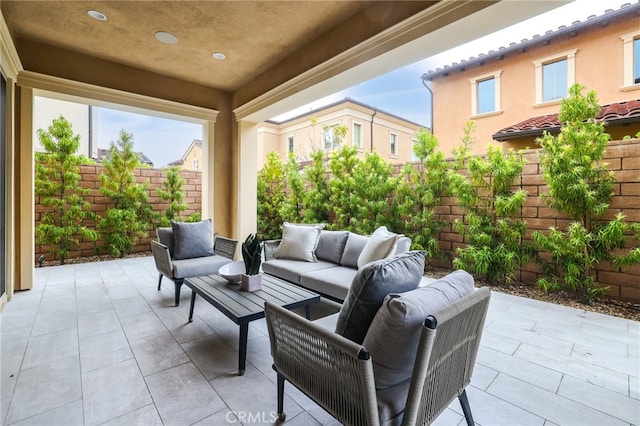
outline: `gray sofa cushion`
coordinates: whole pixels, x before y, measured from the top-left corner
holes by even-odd
[[[321,231],[316,251],[316,257],[320,260],[326,260],[336,264],[340,263],[348,237],[348,231],[333,231],[323,230]]]
[[[474,278],[466,272],[458,270],[426,286],[400,294],[391,294],[387,297],[375,316],[364,339],[363,344],[369,351],[372,356],[376,385],[380,390],[400,384],[411,377],[421,330],[426,317],[435,313],[440,309],[460,299],[474,290]]]
[[[175,278],[183,278],[217,273],[220,267],[228,263],[232,262],[232,259],[217,255],[211,256],[176,260],[172,261]]]
[[[343,255],[340,261],[341,265],[354,268],[358,267],[357,263],[360,255],[366,244],[369,239],[369,237],[349,232]]]
[[[362,343],[373,319],[386,296],[390,293],[400,293],[417,288],[424,271],[424,251],[414,251],[369,263],[357,272],[342,306],[336,327],[336,333],[341,335],[357,343]]]
[[[195,223],[181,222],[176,222],[172,221],[172,228],[174,236],[174,243],[173,258],[177,260],[209,256],[214,255],[213,248],[212,223],[210,219]]]
[[[352,268],[337,266],[334,264],[333,268],[319,270],[305,273],[301,277],[300,285],[313,291],[315,291],[339,300],[345,300],[352,282],[358,271]]]
[[[337,265],[326,261],[310,262],[282,259],[273,259],[262,263],[262,268],[263,272],[273,275],[290,282],[297,284],[301,284],[301,276],[310,272],[334,267]]]

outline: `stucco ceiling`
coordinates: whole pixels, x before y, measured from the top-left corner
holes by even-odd
[[[392,2],[348,1],[64,1],[13,1],[3,0],[0,4],[8,27],[21,57],[29,54],[27,42],[34,42],[114,62],[230,92],[234,91],[249,81],[336,27],[352,25],[349,19],[375,3],[377,13],[383,10],[381,6],[393,7]],[[166,31],[178,36],[177,44],[162,44],[153,37],[157,31]],[[99,21],[86,14],[89,9],[100,11],[108,17],[107,21]],[[215,52],[225,53],[227,59],[217,60],[211,56]],[[379,15],[381,23],[386,18]],[[369,16],[372,21],[377,17]]]

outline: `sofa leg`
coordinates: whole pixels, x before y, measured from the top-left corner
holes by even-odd
[[[163,274],[159,274],[158,286],[157,289],[158,291],[161,290],[161,283],[163,276]]]
[[[183,280],[176,280],[175,283],[175,305],[176,307],[179,306],[180,296],[181,287],[183,283]]]
[[[464,391],[459,396],[459,400],[468,426],[473,426],[474,422],[469,403],[466,393],[466,390],[462,390]]]

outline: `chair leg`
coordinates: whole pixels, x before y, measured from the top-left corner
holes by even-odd
[[[176,307],[179,306],[180,296],[181,287],[183,283],[183,280],[177,280],[173,283],[175,283],[175,305]]]
[[[286,415],[283,410],[284,396],[284,389],[285,379],[282,375],[278,373],[277,376],[277,406],[278,422],[284,422],[286,418]]]
[[[161,290],[161,283],[163,276],[164,275],[160,273],[159,275],[158,286],[157,291]]]
[[[466,421],[468,426],[473,426],[474,422],[471,411],[468,399],[466,394],[466,390],[462,390],[464,391],[459,395],[459,399]]]

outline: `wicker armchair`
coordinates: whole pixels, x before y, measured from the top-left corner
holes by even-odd
[[[426,318],[422,330],[412,375],[404,389],[387,389],[377,391],[371,357],[366,348],[342,337],[289,311],[267,303],[265,308],[274,365],[277,375],[278,413],[280,420],[284,421],[283,403],[284,385],[286,379],[322,407],[340,422],[349,425],[381,425],[379,414],[380,406],[387,403],[391,392],[407,395],[403,413],[394,420],[404,425],[429,424],[458,396],[468,424],[474,425],[465,390],[471,379],[490,296],[489,288],[481,288]]]
[[[156,267],[159,273],[158,290],[160,290],[163,276],[165,276],[174,282],[175,288],[175,306],[179,306],[180,290],[185,278],[201,275],[204,275],[217,273],[220,267],[234,260],[237,243],[238,241],[215,235],[214,239],[213,248],[214,255],[196,258],[177,260],[173,259],[168,246],[156,240],[151,240],[151,247]]]

